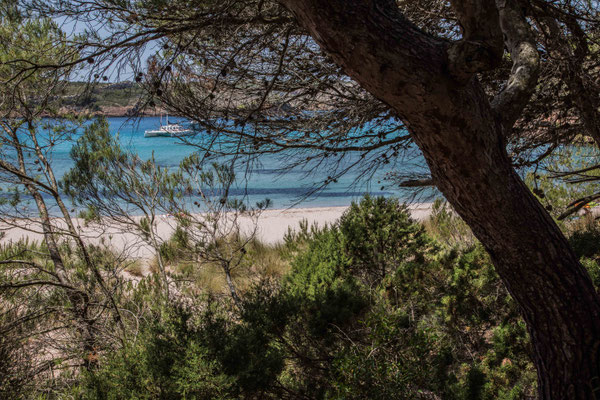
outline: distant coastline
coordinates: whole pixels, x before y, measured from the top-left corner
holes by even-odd
[[[159,116],[167,111],[159,104],[150,106],[142,101],[148,94],[142,83],[124,81],[116,83],[90,82],[63,82],[60,91],[55,98],[59,114],[65,115],[70,114],[90,116],[119,117],[136,117]],[[271,104],[270,109],[266,114],[286,115],[296,112],[294,106],[287,103]],[[311,111],[324,111],[320,108],[316,108]],[[177,118],[178,114],[171,114]],[[55,113],[46,117],[55,116]]]
[[[158,116],[165,113],[165,110],[159,106],[148,108],[141,107],[140,102],[144,95],[144,87],[139,83],[128,81],[114,83],[65,82],[61,92],[58,98],[58,114],[73,114],[77,115],[113,117],[152,116]]]
[[[155,108],[148,110],[140,110],[133,106],[102,106],[95,110],[67,107],[61,107],[58,114],[68,114],[83,115],[93,117],[97,117],[101,116],[109,118],[112,117],[146,117],[159,116],[166,113],[167,111],[163,109]],[[176,117],[178,115],[172,115]]]

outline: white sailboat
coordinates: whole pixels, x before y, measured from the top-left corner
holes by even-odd
[[[169,124],[168,119],[168,113],[166,116],[166,125],[162,125],[162,116],[161,119],[161,125],[159,129],[153,130],[146,130],[144,134],[144,138],[159,137],[176,137],[187,136],[193,134],[193,132],[191,129],[187,129],[183,127],[177,123],[173,124]]]

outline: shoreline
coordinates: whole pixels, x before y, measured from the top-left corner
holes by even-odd
[[[349,206],[332,206],[328,207],[313,207],[278,209],[268,209],[262,212],[258,219],[256,226],[256,237],[266,244],[273,245],[283,242],[284,235],[288,232],[288,228],[297,229],[301,221],[306,220],[310,226],[316,223],[320,227],[337,221]],[[154,251],[150,246],[141,241],[137,235],[128,231],[125,227],[119,226],[113,223],[100,227],[96,225],[85,226],[82,219],[74,218],[73,220],[85,241],[91,244],[99,244],[106,241],[118,253],[131,259],[149,260],[154,257]],[[24,239],[39,241],[43,239],[42,233],[29,231],[26,227],[40,224],[32,219],[27,224],[20,220],[19,222],[24,227],[14,227],[10,228],[5,224],[0,225],[0,229],[6,234],[0,240],[0,244],[6,244]],[[176,220],[174,216],[164,215],[158,215],[157,234],[161,239],[166,240],[171,236],[175,228]],[[430,215],[432,203],[416,203],[408,205],[412,217],[416,220],[422,221]],[[242,233],[252,231],[254,226],[250,218],[246,217],[240,217],[240,226]],[[60,218],[51,218],[54,222],[63,220]]]

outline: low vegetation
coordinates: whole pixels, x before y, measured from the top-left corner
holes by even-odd
[[[135,315],[135,324],[128,318],[126,340],[96,350],[94,364],[87,368],[70,367],[54,374],[38,374],[30,367],[38,361],[18,335],[3,335],[0,344],[0,395],[9,398],[148,399],[412,399],[524,399],[536,397],[536,373],[530,358],[531,348],[526,328],[515,304],[494,271],[488,256],[452,211],[437,201],[431,218],[423,223],[413,221],[399,200],[367,197],[352,206],[335,225],[320,228],[303,224],[279,245],[269,246],[255,240],[244,242],[243,260],[233,277],[239,299],[232,299],[219,266],[187,259],[188,242],[181,232],[163,245],[163,259],[176,284],[168,297],[161,289],[159,270],[146,272],[135,263],[128,268],[138,281],[117,298],[123,314]],[[599,226],[589,219],[588,229],[574,232],[571,241],[598,286],[600,282]],[[13,322],[6,306],[13,292],[3,290],[2,327],[8,327]]]

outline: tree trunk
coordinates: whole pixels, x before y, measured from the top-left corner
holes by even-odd
[[[447,55],[449,44],[420,32],[400,15],[393,0],[284,0],[286,5],[321,46],[346,72],[367,90],[399,113],[425,157],[437,186],[489,252],[499,275],[520,307],[530,333],[534,349],[534,360],[538,373],[540,399],[595,399],[595,390],[600,390],[600,300],[586,271],[578,261],[563,234],[514,171],[505,149],[503,127],[476,79],[472,78],[465,84],[456,83],[450,75]]]
[[[440,115],[415,128],[415,139],[422,148],[438,187],[488,251],[499,275],[520,307],[529,330],[534,348],[534,362],[538,370],[539,390],[541,399],[594,399],[594,387],[600,388],[600,302],[588,274],[581,265],[559,229],[514,171],[506,153],[501,131],[486,108],[485,95],[480,93],[478,98],[474,89],[464,94],[471,98],[471,102],[466,99],[463,110],[472,111],[458,118],[460,109],[455,109],[455,116],[449,119]]]

